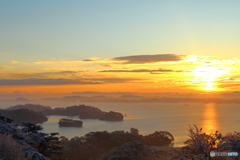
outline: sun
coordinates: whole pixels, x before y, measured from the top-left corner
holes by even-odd
[[[212,91],[219,90],[219,88],[217,86],[217,82],[216,82],[219,78],[227,73],[227,70],[224,70],[219,67],[207,66],[200,66],[196,68],[192,71],[192,74],[197,81],[199,82],[199,86],[196,88],[198,88],[205,91]]]
[[[215,83],[210,81],[208,81],[208,83],[207,81],[205,85],[206,87],[205,86],[204,90],[211,91],[215,90],[217,88],[214,87]]]

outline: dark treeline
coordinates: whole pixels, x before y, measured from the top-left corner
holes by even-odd
[[[161,155],[160,153],[152,150],[149,146],[151,145],[166,146],[173,145],[174,139],[170,133],[165,131],[160,131],[144,136],[139,134],[137,129],[132,128],[129,132],[119,131],[109,132],[105,131],[101,132],[91,132],[81,137],[75,137],[69,140],[65,137],[57,137],[57,133],[52,133],[48,134],[41,132],[43,128],[39,125],[33,122],[23,122],[19,124],[12,123],[13,120],[0,114],[0,159],[13,160],[49,160],[49,158],[53,160],[104,160],[113,159],[113,157],[124,157],[130,160],[151,160],[157,160]]]
[[[122,149],[123,151],[124,146],[129,146],[132,150],[136,149],[137,154],[134,159],[145,157],[158,157],[161,155],[153,152],[148,146],[172,146],[174,142],[174,138],[169,132],[163,131],[157,131],[154,133],[145,136],[139,134],[137,129],[132,128],[130,131],[131,132],[119,131],[110,132],[104,131],[91,132],[81,137],[75,137],[69,140],[65,137],[61,137],[61,142],[63,146],[65,146],[63,150],[63,154],[58,157],[63,158],[67,158],[73,160],[78,160],[80,156],[82,160],[87,160],[91,159],[93,160],[102,159],[106,159],[106,157],[116,156],[117,153],[113,155],[112,150],[117,149],[120,153]],[[130,159],[131,159],[131,152],[130,155],[124,155]]]

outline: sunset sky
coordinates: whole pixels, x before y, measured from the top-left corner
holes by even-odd
[[[89,91],[104,92],[137,92],[144,93],[169,92],[190,93],[213,92],[238,92],[240,83],[240,6],[240,1],[236,0],[180,0],[154,0],[150,1],[138,0],[116,0],[88,1],[74,0],[66,1],[48,0],[34,1],[30,0],[22,1],[0,1],[0,93],[14,93],[18,92],[33,93],[65,93]]]

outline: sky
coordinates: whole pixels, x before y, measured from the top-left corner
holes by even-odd
[[[239,84],[240,76],[239,72],[240,46],[240,19],[239,0],[194,0],[170,0],[166,1],[160,0],[153,0],[149,1],[143,0],[117,0],[87,1],[77,0],[61,1],[53,0],[29,1],[31,0],[21,1],[14,0],[10,1],[0,1],[0,94],[21,92],[28,93],[66,93],[90,91],[101,92],[119,92],[164,93],[169,92],[188,93],[239,92]]]

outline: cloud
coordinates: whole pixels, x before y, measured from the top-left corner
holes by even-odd
[[[218,87],[221,88],[237,88],[238,89],[239,88],[239,84],[238,83],[234,84],[236,83],[230,83],[228,84],[218,84]]]
[[[85,72],[83,71],[61,71],[57,72],[46,72],[48,73],[52,74],[50,73],[59,74],[73,74],[81,72]]]
[[[0,85],[37,85],[54,85],[71,84],[95,84],[112,83],[123,83],[135,81],[141,79],[131,78],[85,78],[83,79],[74,80],[70,79],[16,79],[0,79]]]
[[[33,79],[40,78],[46,78],[50,76],[63,75],[73,75],[81,72],[85,72],[83,71],[57,71],[55,72],[24,72],[8,73],[3,73],[1,74],[5,76],[6,77],[11,77],[17,79],[26,79],[35,78]]]
[[[126,94],[140,94],[136,92],[104,92],[90,91],[85,91],[81,92],[73,92],[69,94],[92,94],[97,95],[101,94],[99,95],[108,94],[113,95],[114,94],[118,95],[121,94],[119,95]]]
[[[83,61],[39,61],[37,62],[33,62],[36,64],[60,64],[73,63],[83,63]]]
[[[112,67],[112,65],[110,64],[101,64],[98,66],[108,67]]]
[[[85,61],[95,61],[91,59],[84,59],[86,60],[82,60]]]
[[[94,58],[91,58],[83,60],[84,61],[99,61],[100,60],[101,62],[101,58],[97,57],[92,57]]]
[[[122,64],[138,64],[151,63],[160,62],[175,61],[179,61],[184,59],[182,58],[186,56],[174,55],[176,54],[158,54],[156,55],[136,55],[132,56],[118,57],[112,59],[112,60],[121,61],[126,61]]]
[[[101,62],[103,63],[109,60],[102,60],[101,58],[97,57],[92,57],[94,58],[90,58],[83,60],[73,60],[75,61],[70,60],[54,61],[38,61],[33,63],[38,64],[72,64],[70,63],[75,64],[79,64],[77,65],[81,64],[85,64],[89,62],[92,63],[92,62],[97,63],[101,63]]]
[[[187,56],[182,55],[168,54],[157,54],[155,55],[135,55],[131,56],[117,57],[109,59],[102,59],[98,57],[88,58],[89,59],[70,61],[72,60],[54,61],[43,61],[33,62],[36,64],[58,64],[62,65],[67,64],[67,65],[72,64],[82,65],[93,64],[98,64],[102,65],[107,64],[143,64],[147,63],[164,62],[171,62],[184,60],[182,59]]]
[[[103,83],[122,83],[131,82],[139,80],[143,80],[144,79],[132,78],[94,78],[90,79],[84,79],[87,80],[92,80],[97,81]]]
[[[0,79],[0,85],[52,85],[69,84],[101,84],[98,82],[96,82],[88,80],[79,80],[63,79],[26,79],[14,80],[4,79]]]
[[[143,69],[136,69],[134,70],[102,70],[98,72],[141,72],[139,73],[144,72],[177,72],[173,70],[155,69],[156,70]]]
[[[18,62],[14,60],[13,60],[10,62],[14,64],[18,63],[20,62]]]

